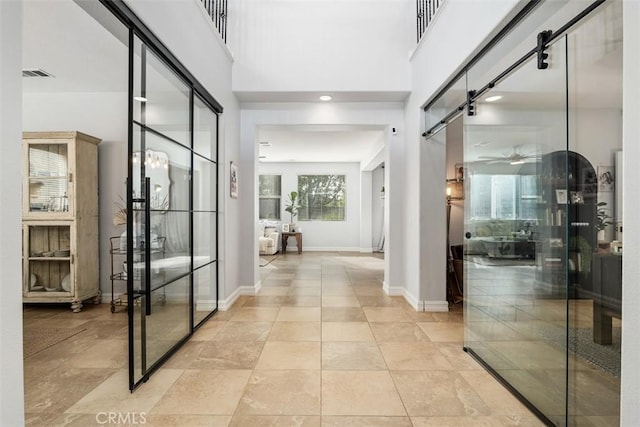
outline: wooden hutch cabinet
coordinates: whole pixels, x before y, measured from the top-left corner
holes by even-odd
[[[23,137],[23,160],[24,164],[23,195],[23,303],[70,303],[74,312],[81,311],[83,301],[92,298],[95,303],[100,303],[99,274],[98,174],[98,145],[102,140],[79,132],[24,132]]]

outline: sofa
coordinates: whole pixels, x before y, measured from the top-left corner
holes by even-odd
[[[279,250],[280,240],[280,234],[278,231],[279,227],[277,223],[262,221],[261,220],[259,229],[260,231],[258,238],[259,248],[259,255],[272,255],[276,254]]]

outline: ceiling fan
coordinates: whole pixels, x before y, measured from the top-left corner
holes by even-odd
[[[512,153],[504,153],[500,156],[478,156],[478,159],[485,163],[510,163],[511,165],[515,165],[524,164],[527,160],[532,159],[540,159],[540,155],[536,153],[530,153],[526,154],[519,151],[519,146],[514,146]]]

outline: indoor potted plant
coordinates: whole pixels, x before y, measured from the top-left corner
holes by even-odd
[[[289,213],[291,217],[290,224],[290,228],[289,226],[290,231],[295,231],[295,226],[294,221],[295,217],[298,213],[300,207],[297,201],[298,193],[295,191],[291,191],[289,195],[288,194],[289,200],[287,205],[284,210]]]
[[[606,210],[603,208],[608,204],[605,202],[600,202],[596,204],[597,208],[597,213],[596,224],[595,226],[598,232],[597,241],[605,241],[605,230],[607,226],[613,224],[611,220],[611,216],[607,214]]]

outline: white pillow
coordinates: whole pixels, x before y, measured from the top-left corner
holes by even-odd
[[[273,226],[265,226],[264,231],[264,235],[265,237],[269,237],[270,234],[275,232],[277,231],[277,227]]]

